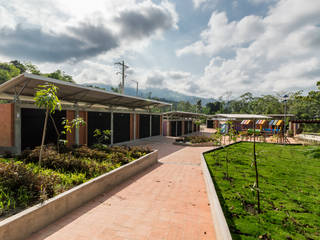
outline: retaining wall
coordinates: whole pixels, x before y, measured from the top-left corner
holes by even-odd
[[[135,175],[158,162],[158,152],[157,150],[132,162],[100,176],[73,188],[48,200],[41,204],[38,204],[0,222],[0,240],[14,240],[25,239],[33,233],[39,230],[60,218],[101,194],[111,190],[118,185],[124,182]]]

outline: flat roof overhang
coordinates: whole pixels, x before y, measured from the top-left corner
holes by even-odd
[[[212,117],[219,118],[221,118],[231,120],[241,120],[258,119],[270,119],[271,117],[263,115],[251,114],[217,114]]]
[[[188,112],[178,111],[170,111],[172,112],[167,112],[163,113],[163,116],[168,119],[179,119],[183,118],[186,119],[191,118],[191,119],[203,117],[206,117],[206,115],[204,114]]]
[[[91,106],[96,105],[112,107],[122,107],[130,109],[148,109],[154,107],[163,107],[173,105],[168,103],[159,101],[130,96],[112,92],[90,87],[87,87],[76,84],[54,79],[28,73],[24,73],[0,85],[0,94],[3,94],[4,98],[19,96],[26,97],[34,97],[38,87],[38,85],[49,83],[53,84],[58,87],[57,97],[62,101],[73,103],[85,103]]]

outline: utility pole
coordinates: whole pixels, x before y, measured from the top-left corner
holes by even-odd
[[[122,75],[122,81],[120,85],[121,85],[121,94],[124,94],[124,85],[125,75],[126,77],[125,72],[125,71],[128,67],[129,69],[129,66],[125,65],[124,61],[115,63],[116,65],[120,65],[122,69],[121,73]]]
[[[136,83],[136,96],[138,96],[138,81],[134,80],[130,80]]]

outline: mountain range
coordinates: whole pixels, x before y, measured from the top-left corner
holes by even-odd
[[[188,101],[192,104],[196,104],[197,100],[201,100],[202,105],[215,101],[213,98],[204,98],[195,96],[191,96],[175,91],[165,88],[164,89],[160,88],[147,88],[145,89],[139,89],[138,94],[139,97],[148,98],[156,98],[162,101],[175,102],[186,101],[184,102]],[[125,94],[128,95],[132,96],[136,96],[136,89],[131,87],[125,87]],[[95,84],[93,85],[111,91],[111,85],[101,84]],[[86,85],[92,85],[90,84],[83,84]]]

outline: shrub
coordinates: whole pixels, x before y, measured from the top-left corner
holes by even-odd
[[[199,143],[213,142],[214,140],[215,139],[205,136],[186,136],[188,137],[184,137],[184,142]]]
[[[72,152],[61,154],[57,153],[57,151],[51,148],[45,148],[42,159],[42,167],[61,171],[62,172],[78,172],[85,173],[87,178],[91,178],[110,170],[112,164],[108,163],[100,164],[92,159],[84,157],[77,157],[71,154]],[[31,151],[27,154],[23,153],[24,158],[23,160],[27,163],[35,163],[37,160],[40,153],[40,149],[41,148],[37,147]]]
[[[34,173],[23,164],[22,163],[6,162],[0,162],[0,215],[4,214],[7,210],[16,208],[17,207],[24,207],[36,202],[41,201],[54,196],[55,192],[55,184],[59,183],[60,179],[56,175],[47,176],[39,175]]]

